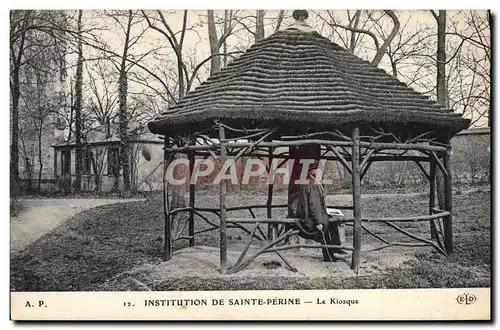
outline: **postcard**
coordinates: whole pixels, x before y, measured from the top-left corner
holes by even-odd
[[[23,10],[10,10],[10,320],[491,320],[491,39],[491,12],[483,10],[165,10]]]

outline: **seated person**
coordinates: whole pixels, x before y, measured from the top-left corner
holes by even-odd
[[[298,227],[299,231],[298,236],[307,239],[311,239],[324,245],[341,245],[339,228],[337,224],[328,222],[329,217],[326,208],[325,196],[323,188],[320,184],[315,182],[314,177],[314,172],[318,166],[315,166],[309,169],[308,175],[309,183],[300,185],[300,189],[291,197],[291,201],[289,205],[289,215],[301,220],[295,224],[288,225],[284,228],[288,230],[292,228]],[[322,248],[323,258],[324,261],[337,261],[333,253],[342,254],[346,254],[342,249],[336,248]]]

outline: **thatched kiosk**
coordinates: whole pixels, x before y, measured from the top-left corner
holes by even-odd
[[[187,154],[192,171],[195,157],[220,157],[221,165],[229,158],[237,159],[242,156],[259,157],[265,152],[274,158],[273,147],[288,147],[290,152],[279,154],[280,159],[296,158],[301,149],[315,146],[321,149],[321,158],[340,162],[352,176],[353,209],[353,218],[331,219],[353,225],[353,245],[341,247],[353,251],[351,269],[358,269],[362,250],[362,231],[375,236],[362,225],[367,221],[383,223],[413,239],[416,243],[382,241],[383,247],[398,246],[431,246],[446,255],[453,251],[452,206],[452,185],[450,165],[450,138],[469,124],[468,120],[417,92],[384,71],[359,58],[315,32],[304,21],[308,12],[296,11],[293,16],[297,19],[295,24],[253,45],[243,55],[215,74],[149,125],[151,132],[164,136],[165,167],[179,153]],[[295,219],[272,217],[272,209],[287,205],[273,205],[273,184],[269,185],[267,205],[245,205],[229,208],[226,204],[226,181],[220,181],[220,207],[212,209],[195,207],[195,184],[190,184],[189,207],[170,210],[165,186],[165,260],[170,259],[172,242],[171,231],[171,216],[178,212],[189,212],[188,235],[181,237],[193,245],[195,236],[194,216],[203,217],[203,212],[212,212],[220,218],[220,224],[212,223],[212,229],[220,231],[220,269],[223,274],[239,271],[262,253],[277,253],[286,262],[280,251],[301,246],[281,244],[288,236],[298,232],[279,230]],[[369,219],[363,216],[361,201],[361,181],[373,161],[414,161],[429,181],[430,195],[428,209],[420,216]],[[238,260],[230,266],[227,259],[227,228],[241,228],[253,237],[264,237],[260,224],[268,224],[267,245],[244,261],[251,239]],[[429,221],[433,239],[416,236],[396,224],[405,221]],[[444,210],[435,206],[436,171],[443,172],[445,187]],[[260,208],[267,208],[267,218],[231,218],[230,211]],[[241,224],[254,224],[252,232]],[[316,248],[333,246],[315,245]]]

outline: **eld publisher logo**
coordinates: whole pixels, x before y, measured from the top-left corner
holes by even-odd
[[[469,305],[473,304],[477,301],[477,297],[475,295],[467,293],[466,293],[459,295],[456,299],[457,303],[464,305]]]

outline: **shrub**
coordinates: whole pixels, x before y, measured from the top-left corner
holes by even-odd
[[[10,216],[13,217],[17,216],[21,213],[26,209],[26,205],[20,200],[17,197],[13,196],[10,200]]]

